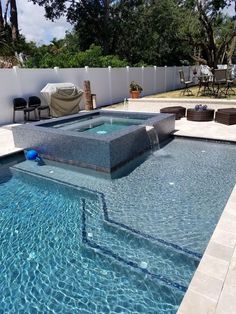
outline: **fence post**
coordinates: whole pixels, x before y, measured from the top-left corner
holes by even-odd
[[[164,77],[165,77],[164,82],[164,90],[166,93],[167,89],[167,66],[164,66],[164,72],[165,70]]]
[[[58,68],[57,66],[53,68],[54,70],[55,76],[57,81],[59,78],[59,66]]]
[[[111,72],[112,70],[111,66],[108,66],[108,74],[109,88],[109,92],[110,104],[113,104],[112,89],[112,83],[111,78],[112,80],[111,74],[112,76]]]
[[[157,70],[157,66],[154,66],[153,69],[153,76],[154,74],[153,81],[153,93],[155,94],[156,93],[157,85],[157,76],[156,78],[157,74],[156,76],[157,72],[156,74]]]
[[[176,83],[177,72],[177,68],[178,67],[174,66],[174,76],[173,74],[174,80],[174,87],[173,85],[174,89],[175,91],[176,89],[176,85],[177,81]]]
[[[142,66],[141,69],[141,85],[143,89],[143,93],[145,93],[144,88],[144,66]]]
[[[85,80],[89,80],[89,67],[87,66],[84,67],[85,71]]]
[[[15,78],[17,87],[19,94],[19,95],[23,96],[21,84],[21,82],[18,76],[18,72],[19,68],[18,66],[13,66],[13,71]]]
[[[129,90],[130,78],[129,80],[130,72],[130,67],[128,66],[126,66],[126,74],[127,86],[128,90],[127,95],[129,95]]]

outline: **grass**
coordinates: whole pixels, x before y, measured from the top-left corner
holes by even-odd
[[[183,90],[184,89],[178,90],[176,90],[163,93],[156,94],[148,97],[157,98],[178,98],[193,99],[197,99],[202,98],[209,99],[216,98],[213,96],[202,96],[200,92],[198,96],[197,97],[198,87],[198,86],[194,87],[190,87],[191,92],[192,90],[193,96],[189,96],[185,95],[182,94]],[[235,95],[231,95],[227,97],[223,97],[221,98],[230,99],[236,99],[236,88],[233,88],[234,92],[235,90]]]

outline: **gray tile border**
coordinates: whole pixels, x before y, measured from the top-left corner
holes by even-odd
[[[17,126],[13,130],[14,143],[18,147],[36,149],[42,157],[48,159],[70,164],[77,166],[96,170],[109,173],[128,161],[150,149],[151,145],[146,126],[152,126],[161,141],[165,140],[170,137],[175,128],[175,116],[172,114],[162,114],[109,111],[98,110],[90,112],[83,112],[78,114],[55,119]],[[91,118],[91,116],[102,117],[111,115],[114,117],[135,119],[136,118],[142,118],[139,125],[131,125],[113,133],[101,136],[95,134],[57,128],[53,128],[54,125],[81,120],[85,117]]]

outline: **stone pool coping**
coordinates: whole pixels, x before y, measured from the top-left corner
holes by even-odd
[[[220,314],[236,314],[236,227],[236,185],[235,185],[216,227],[198,267],[193,277],[177,313],[180,314],[209,314],[213,313]]]

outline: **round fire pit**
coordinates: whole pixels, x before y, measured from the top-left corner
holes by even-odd
[[[188,109],[187,112],[187,120],[194,121],[212,121],[214,117],[214,111],[213,109],[199,110],[192,109]]]

